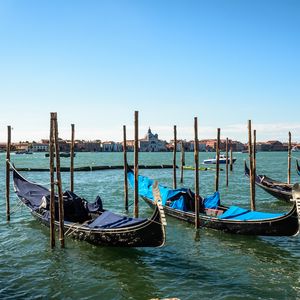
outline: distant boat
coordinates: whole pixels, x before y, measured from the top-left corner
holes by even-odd
[[[217,160],[216,158],[212,158],[214,159],[209,159],[203,160],[203,163],[206,164],[216,164]],[[226,162],[227,160],[225,155],[220,155],[219,162],[221,164],[226,164]],[[232,160],[233,164],[236,160],[236,158],[233,158]],[[228,158],[228,163],[230,163],[230,158]]]
[[[300,152],[300,149],[296,146],[295,146],[290,150],[293,152]]]
[[[69,157],[72,155],[68,152],[60,152],[60,157]],[[49,153],[47,153],[46,152],[45,157],[49,157]],[[77,155],[74,153],[73,157],[74,157]],[[55,154],[54,155],[55,157]]]
[[[18,150],[20,151],[16,151],[15,154],[33,154],[33,152],[29,150]]]

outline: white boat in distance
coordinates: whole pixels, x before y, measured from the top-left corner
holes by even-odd
[[[216,164],[217,159],[215,158],[211,159],[209,159],[203,160],[203,163],[206,164]],[[220,155],[219,162],[221,164],[226,164],[226,160],[227,160],[225,155]],[[233,164],[236,160],[236,158],[233,158],[232,161]],[[230,159],[228,156],[228,163],[230,163]]]

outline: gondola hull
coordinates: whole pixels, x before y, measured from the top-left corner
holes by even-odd
[[[107,216],[104,223],[98,221],[106,212],[106,217],[109,212],[102,209],[91,212],[88,209],[88,217],[81,221],[68,220],[67,214],[64,214],[64,229],[65,235],[80,240],[82,240],[94,245],[120,247],[159,247],[164,245],[166,237],[165,230],[165,222],[162,205],[161,204],[154,205],[154,211],[150,219],[140,219],[128,218],[125,216],[121,216],[114,214],[115,219],[110,222]],[[44,204],[49,193],[48,189],[42,186],[27,180],[23,177],[14,169],[13,172],[14,185],[16,193],[19,198],[30,210],[32,215],[43,224],[50,227],[50,212]],[[88,205],[86,199],[83,206],[86,213]],[[60,226],[57,218],[55,224],[56,230]],[[67,199],[64,199],[64,206],[67,205]],[[99,222],[95,225],[91,225],[97,221]],[[73,201],[71,197],[71,204]]]
[[[224,232],[236,234],[249,235],[274,236],[292,236],[297,234],[299,229],[298,216],[297,218],[296,205],[285,215],[281,217],[266,220],[250,221],[224,220],[218,218],[205,215],[201,213],[199,215],[200,227],[210,228]],[[168,206],[164,206],[164,210],[166,214],[174,218],[193,224],[195,223],[195,214],[192,212],[186,212],[174,209]],[[145,202],[151,207],[155,206],[154,205],[153,201],[145,197],[142,197]]]
[[[78,240],[85,241],[91,244],[100,246],[121,247],[160,247],[164,245],[165,241],[165,229],[162,225],[159,211],[156,205],[153,205],[154,211],[153,217],[146,222],[133,227],[118,229],[107,229],[103,230],[95,229],[91,229],[82,225],[65,222],[64,225],[64,230],[67,236]],[[34,211],[30,212],[36,220],[37,219],[41,224],[49,227],[50,223],[44,219],[42,215]],[[58,230],[59,223],[55,221],[55,228]]]
[[[274,180],[266,176],[262,175],[257,175],[256,173],[255,178],[255,184],[271,195],[280,200],[287,202],[291,202],[292,196],[292,186],[285,183]],[[250,171],[245,161],[245,167],[244,165],[245,171],[245,175],[249,177]]]

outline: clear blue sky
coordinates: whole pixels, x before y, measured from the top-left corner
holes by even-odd
[[[193,119],[196,115],[199,120],[199,138],[214,138],[217,126],[222,128],[222,136],[247,141],[247,119],[252,119],[259,140],[278,139],[287,141],[287,133],[290,129],[294,140],[300,140],[300,0],[255,0],[169,1],[165,0],[131,1],[127,0],[87,1],[66,0],[62,1],[27,1],[0,0],[0,96],[1,102],[0,125],[0,141],[6,141],[6,125],[13,125],[13,140],[38,140],[48,136],[50,111],[58,111],[60,136],[67,139],[70,135],[70,124],[75,122],[77,138],[87,139],[122,140],[122,124],[128,125],[128,139],[133,137],[133,120],[134,110],[140,110],[140,136],[144,135],[149,125],[163,140],[172,138],[174,123],[178,128],[178,138],[193,139]]]

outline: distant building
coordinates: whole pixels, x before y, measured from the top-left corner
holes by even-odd
[[[288,147],[287,144],[284,144],[278,141],[270,141],[266,142],[258,142],[256,145],[257,152],[258,151],[287,151]]]
[[[198,141],[198,148],[199,152],[205,152],[206,150],[206,144],[201,141]],[[191,140],[193,141],[189,141],[188,144],[189,146],[187,151],[194,151],[195,149],[195,141]]]
[[[101,145],[101,141],[100,140],[92,141],[83,141],[77,140],[75,141],[74,150],[77,152],[98,152],[102,151]]]
[[[14,143],[14,149],[17,151],[28,151],[30,148],[30,143],[28,142],[21,142],[17,143]]]
[[[32,143],[30,147],[30,150],[34,152],[48,152],[49,150],[49,144],[47,143]]]
[[[158,139],[158,134],[153,134],[151,131],[150,126],[145,137],[144,138],[139,140],[139,148],[141,152],[158,152],[167,151],[166,145],[167,143],[168,142]]]
[[[123,148],[121,143],[117,143],[112,141],[104,141],[106,142],[102,142],[102,151],[105,152],[121,152]]]

